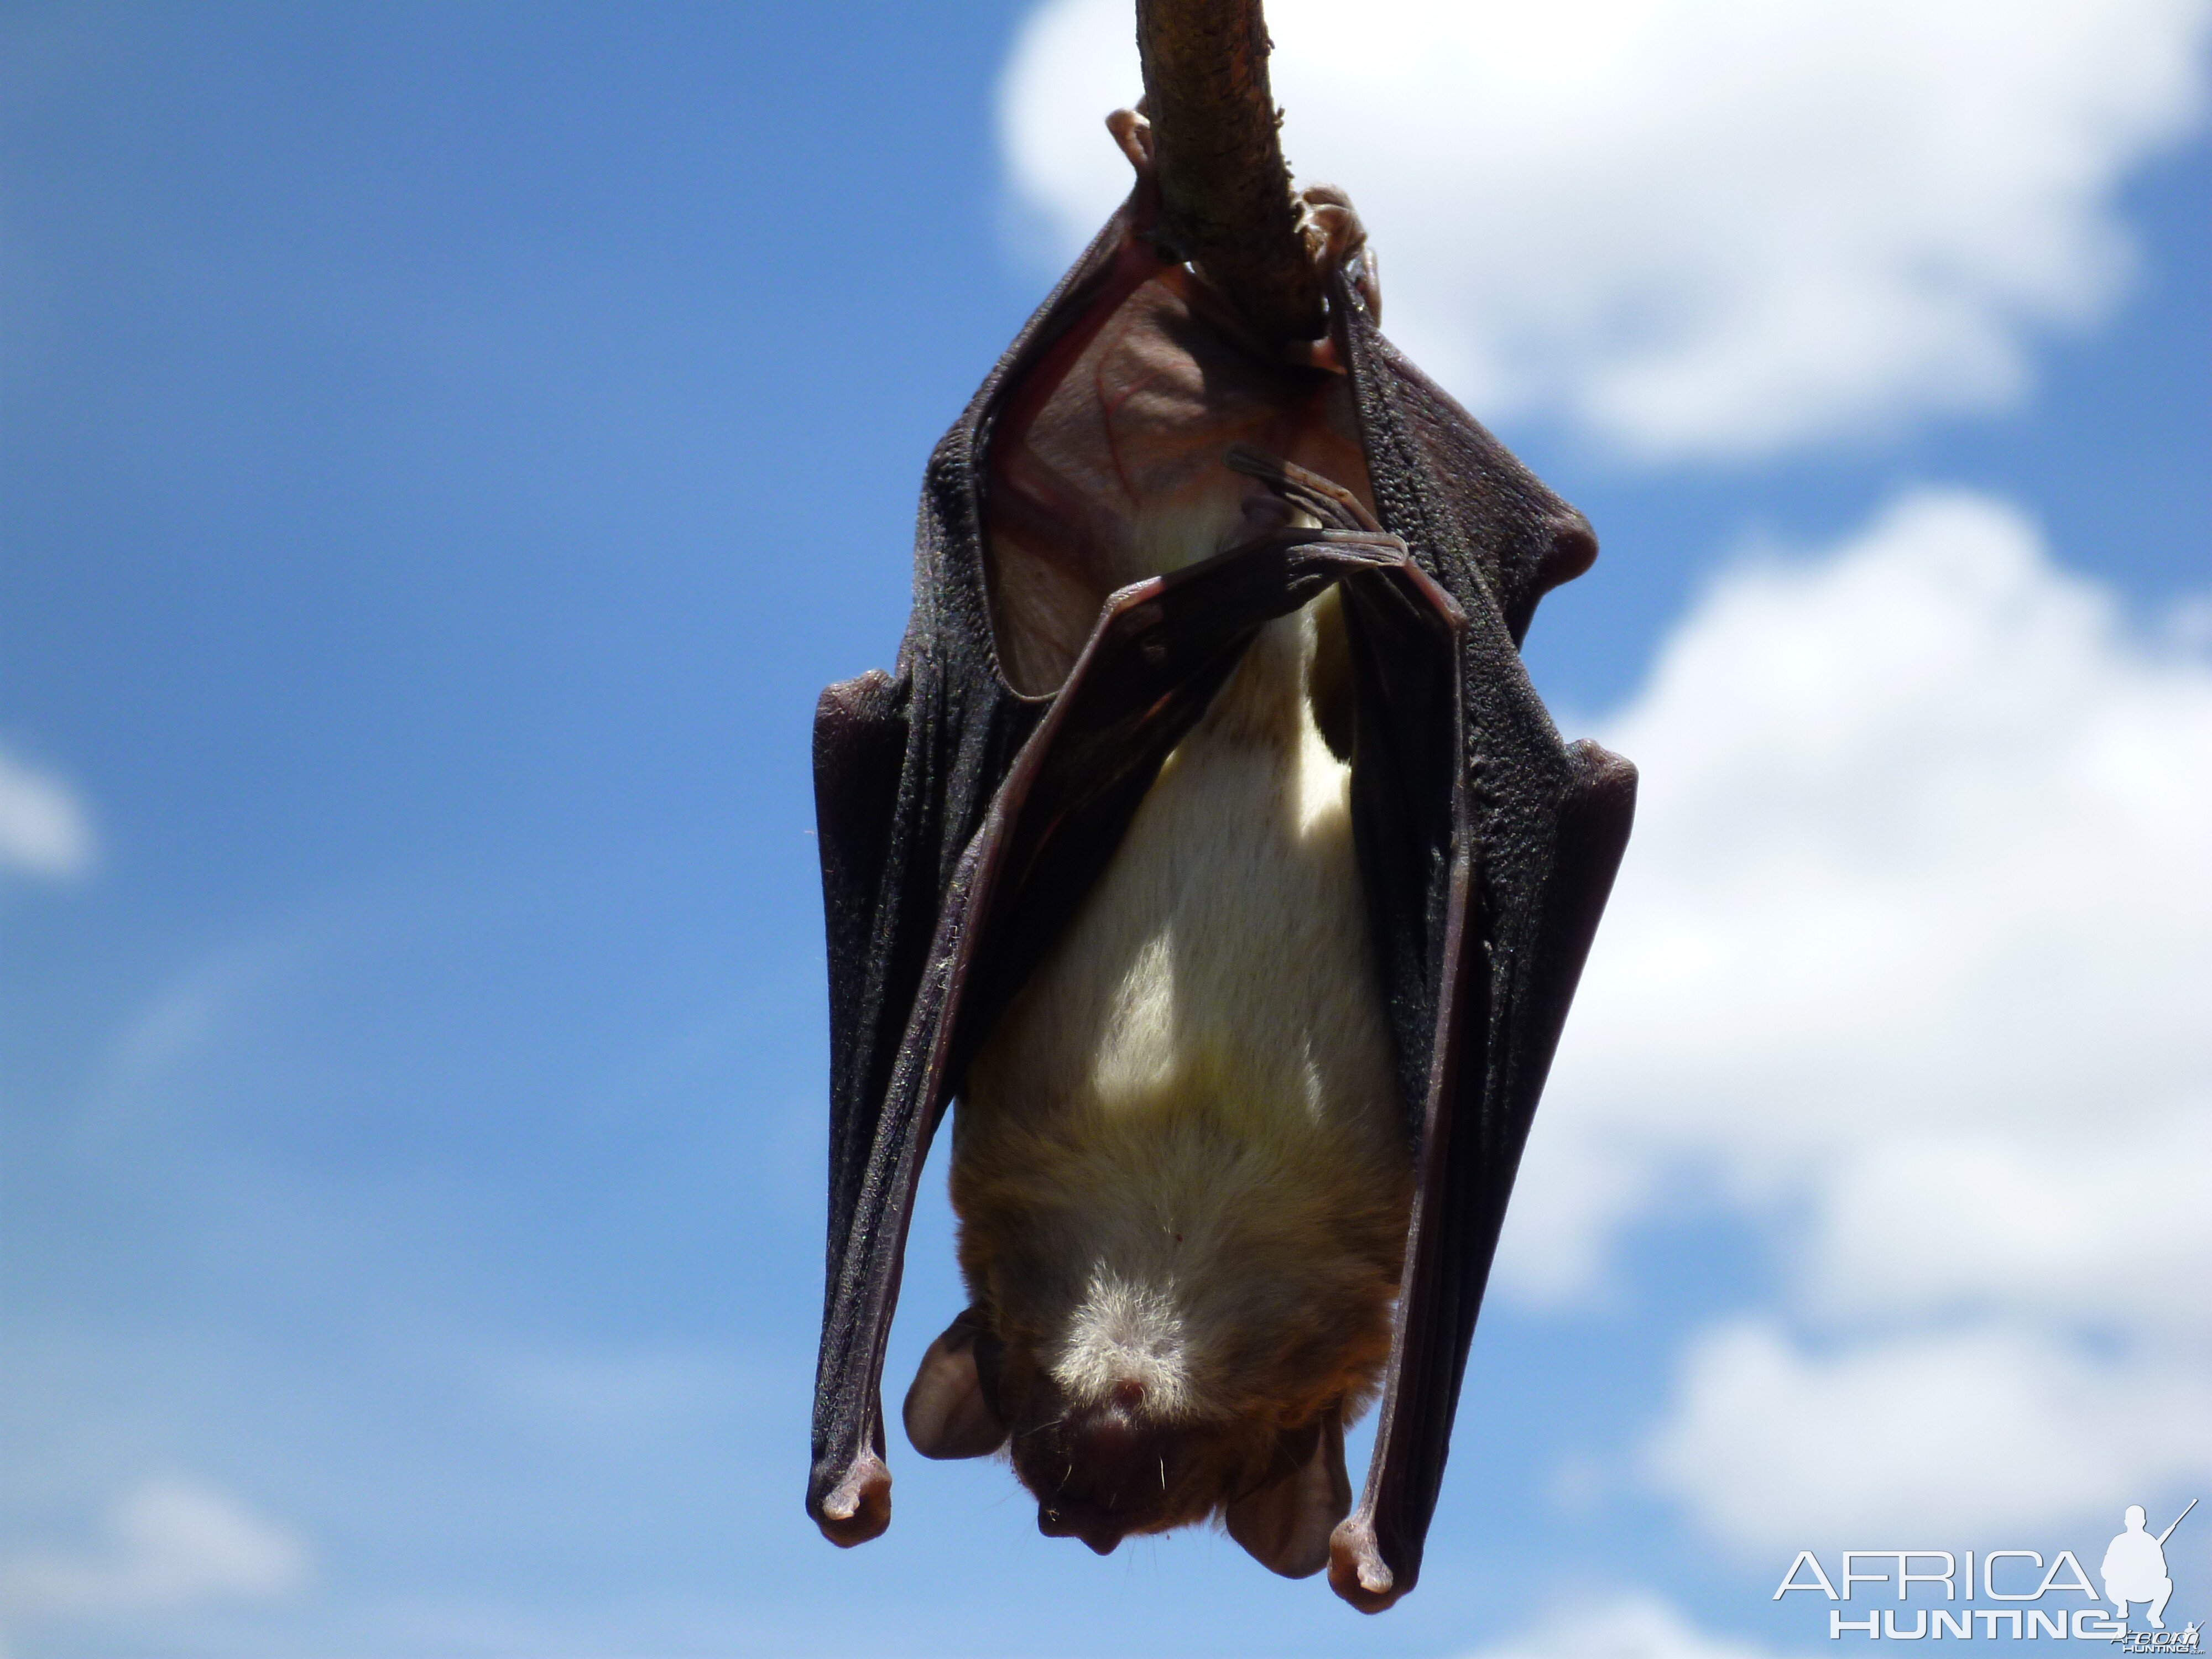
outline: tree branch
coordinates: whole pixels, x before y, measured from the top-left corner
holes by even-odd
[[[1163,231],[1263,336],[1274,342],[1314,339],[1325,331],[1322,280],[1299,229],[1299,215],[1281,148],[1267,70],[1269,41],[1260,0],[1136,0],[1137,31],[1161,198]]]

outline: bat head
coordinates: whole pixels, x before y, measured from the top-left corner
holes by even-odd
[[[980,1296],[928,1349],[905,1403],[905,1425],[915,1448],[931,1457],[975,1457],[1006,1450],[1018,1476],[1038,1501],[1040,1529],[1109,1553],[1123,1539],[1220,1516],[1231,1535],[1274,1571],[1301,1577],[1327,1564],[1328,1534],[1350,1507],[1342,1425],[1370,1397],[1386,1355],[1403,1194],[1388,1179],[1376,1184],[1389,1201],[1369,1205],[1304,1185],[1276,1166],[1246,1190],[1236,1171],[1212,1171],[1218,1205],[1170,1200],[1173,1230],[1146,1224],[1117,1206],[994,1207],[964,1182],[963,1253]],[[1173,1178],[1147,1188],[1157,1202]]]
[[[1135,1366],[1098,1389],[1075,1392],[1036,1359],[1033,1346],[1002,1341],[980,1311],[970,1308],[932,1344],[905,1402],[905,1425],[916,1448],[932,1457],[975,1457],[1007,1449],[1017,1474],[1039,1502],[1039,1527],[1047,1535],[1076,1537],[1103,1555],[1133,1534],[1156,1533],[1219,1515],[1231,1535],[1260,1561],[1287,1577],[1304,1577],[1327,1565],[1329,1534],[1351,1506],[1343,1445],[1344,1400],[1336,1400],[1296,1425],[1284,1425],[1275,1409],[1200,1415],[1161,1408],[1162,1381]]]
[[[1327,1564],[1329,1534],[1350,1508],[1340,1409],[1334,1407],[1294,1428],[1285,1428],[1264,1415],[1178,1422],[1148,1412],[1141,1383],[1117,1382],[1105,1399],[1077,1404],[1048,1377],[1028,1397],[1011,1443],[1016,1472],[1039,1500],[1040,1528],[1048,1535],[1076,1535],[1099,1553],[1109,1553],[1126,1534],[1160,1531],[1220,1513],[1231,1534],[1263,1564],[1288,1577],[1304,1577]]]

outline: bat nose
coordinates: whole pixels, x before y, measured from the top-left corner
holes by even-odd
[[[1123,1526],[1090,1504],[1078,1502],[1048,1500],[1039,1504],[1039,1529],[1044,1535],[1056,1537],[1076,1536],[1099,1555],[1111,1554],[1125,1534]]]

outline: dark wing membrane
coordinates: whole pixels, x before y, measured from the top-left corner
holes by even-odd
[[[1007,386],[1095,304],[1127,240],[1127,209],[1117,213],[1029,322],[932,454],[917,519],[913,610],[895,677],[869,674],[825,691],[816,724],[817,809],[828,925],[832,1085],[827,1273],[814,1405],[808,1510],[831,1540],[848,1546],[878,1535],[889,1522],[889,1477],[882,1461],[881,1370],[916,1181],[945,1102],[939,1024],[957,998],[945,940],[958,938],[970,896],[979,834],[1016,756],[1049,705],[1016,696],[997,670],[983,563],[978,464],[987,426]]]
[[[1454,685],[1457,719],[1447,725],[1412,714],[1433,703],[1419,659],[1382,646],[1376,607],[1349,602],[1361,716],[1353,777],[1355,822],[1407,1094],[1420,1110],[1416,1203],[1372,1463],[1361,1502],[1333,1540],[1332,1585],[1353,1605],[1377,1612],[1413,1588],[1441,1480],[1468,1351],[1522,1149],[1583,961],[1627,838],[1634,805],[1634,768],[1591,744],[1564,745],[1527,676],[1516,648],[1542,591],[1586,566],[1595,550],[1587,526],[1381,337],[1340,276],[1331,289],[1339,348],[1350,367],[1378,517],[1455,602],[1462,618]]]
[[[1339,273],[1332,281],[1339,349],[1348,361],[1376,513],[1384,527],[1403,537],[1421,562],[1463,605],[1479,590],[1487,593],[1515,647],[1522,641],[1542,593],[1587,570],[1596,556],[1597,541],[1586,519],[1548,489],[1486,428],[1382,336],[1357,294]]]

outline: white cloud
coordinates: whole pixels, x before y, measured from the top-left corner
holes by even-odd
[[[2125,1504],[2212,1476],[2212,1387],[2200,1362],[2100,1360],[2043,1331],[1996,1326],[1913,1334],[1814,1353],[1767,1322],[1749,1322],[1707,1333],[1688,1353],[1675,1412],[1646,1451],[1649,1471],[1662,1487],[1681,1496],[1707,1529],[1750,1550],[1795,1550],[1825,1540],[1953,1539],[2118,1512]]]
[[[157,1479],[145,1483],[117,1506],[109,1518],[110,1546],[95,1556],[40,1550],[0,1563],[0,1610],[10,1621],[70,1617],[125,1615],[175,1609],[219,1599],[266,1600],[286,1595],[303,1583],[308,1570],[307,1551],[291,1533],[254,1516],[224,1494],[198,1485]]]
[[[1537,1298],[1584,1290],[1611,1235],[1689,1170],[1708,1171],[1742,1205],[1804,1206],[1804,1289],[1830,1308],[1930,1306],[1979,1297],[2097,1322],[2206,1324],[2212,1297],[2191,1267],[2208,1237],[2197,1194],[2212,1177],[2212,663],[2131,637],[2104,592],[2051,566],[2033,525],[1991,499],[1932,491],[1911,496],[1826,556],[1747,564],[1719,581],[1675,631],[1643,692],[1601,735],[1644,770],[1638,826],[1539,1119],[1502,1268],[1505,1282]]]
[[[1467,0],[1377,0],[1351,9],[1320,0],[1276,0],[1267,8],[1287,151],[1302,175],[1350,188],[1380,247],[1390,331],[1479,413],[1558,415],[1632,452],[1660,459],[1761,454],[1934,411],[2000,406],[2027,382],[2026,343],[2037,330],[2094,319],[2121,290],[2130,256],[2114,191],[2135,165],[2191,128],[2204,103],[2201,51],[2212,13],[2205,0],[1883,0],[1778,7],[1754,0],[1589,0],[1535,8]],[[1048,0],[1024,26],[1001,83],[1001,142],[1014,198],[1055,258],[1072,254],[1127,189],[1127,170],[1099,121],[1139,90],[1127,0]]]
[[[2118,1112],[2110,1134],[2093,1136],[1935,1128],[1888,1139],[1840,1159],[1825,1176],[1806,1259],[1808,1288],[1821,1311],[1863,1316],[1983,1308],[2139,1334],[2146,1337],[2212,1337],[2212,1298],[2203,1294],[2203,1269],[2212,1259],[2212,1113],[2197,1109],[2164,1115]]]
[[[0,872],[63,879],[85,873],[93,862],[96,848],[88,815],[73,790],[62,779],[24,763],[0,747]]]
[[[1536,1125],[1498,1266],[1501,1289],[1540,1304],[1597,1291],[1628,1227],[1689,1200],[1750,1219],[1781,1253],[1783,1304],[1757,1323],[1711,1333],[1691,1346],[1645,1470],[1717,1534],[1780,1545],[1813,1524],[2024,1522],[2140,1500],[2161,1481],[2212,1477],[2212,671],[2201,649],[2131,632],[2108,593],[2052,566],[2034,526],[2004,502],[1956,492],[1920,492],[1895,503],[1863,532],[1814,556],[1766,556],[1723,575],[1676,629],[1640,694],[1600,735],[1643,769],[1639,822]]]
[[[1670,1607],[1648,1597],[1626,1599],[1585,1613],[1579,1608],[1558,1619],[1556,1631],[1534,1632],[1484,1650],[1478,1659],[1765,1659],[1766,1650],[1711,1635],[1692,1626]]]

